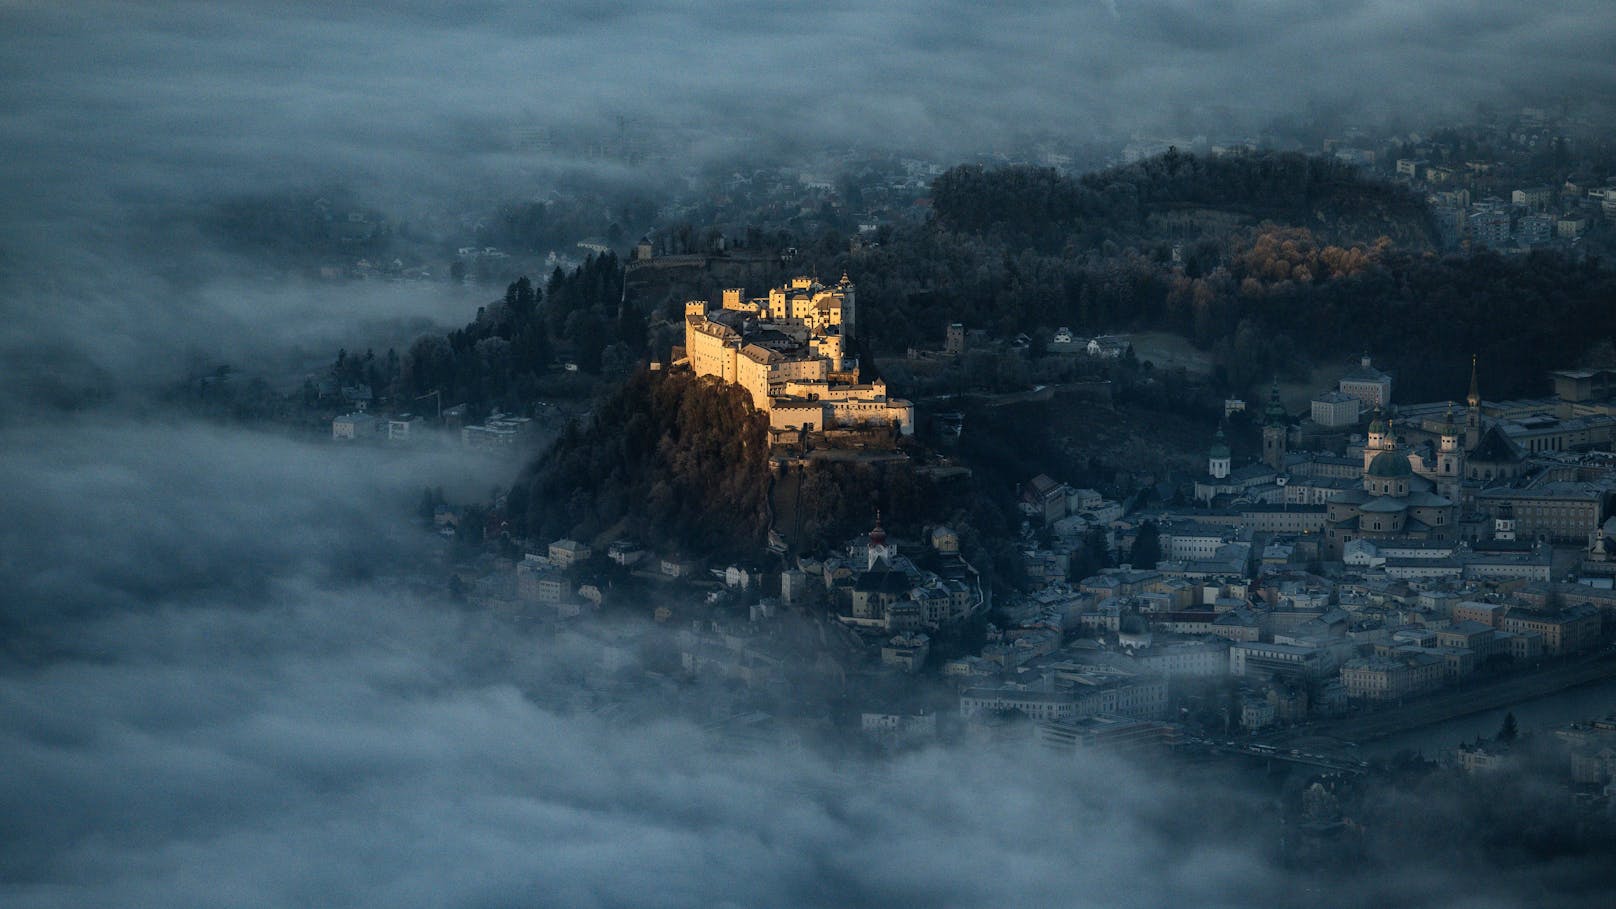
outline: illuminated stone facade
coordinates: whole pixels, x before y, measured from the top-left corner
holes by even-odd
[[[856,319],[856,290],[846,276],[830,288],[804,276],[769,291],[766,297],[745,300],[740,289],[724,289],[720,308],[710,309],[704,300],[686,303],[686,355],[693,372],[747,389],[755,408],[770,415],[771,428],[816,431],[835,425],[894,424],[904,436],[913,433],[914,411],[912,402],[888,397],[885,382],[858,384],[858,360],[848,352]]]

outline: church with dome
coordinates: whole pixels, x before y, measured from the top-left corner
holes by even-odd
[[[1455,500],[1442,493],[1456,488],[1463,475],[1462,429],[1451,418],[1443,429],[1432,477],[1417,475],[1407,452],[1399,446],[1390,424],[1379,416],[1371,423],[1365,448],[1362,488],[1348,491],[1327,503],[1324,533],[1330,556],[1340,558],[1347,543],[1356,539],[1383,540],[1394,538],[1451,542],[1457,535],[1457,506]]]
[[[1598,397],[1575,383],[1592,381],[1585,370],[1556,373],[1556,398],[1483,402],[1476,358],[1472,357],[1469,392],[1463,403],[1447,401],[1402,405],[1395,422],[1385,409],[1376,410],[1364,436],[1344,432],[1346,425],[1306,417],[1294,428],[1275,387],[1257,424],[1262,434],[1261,456],[1239,467],[1221,428],[1207,451],[1206,472],[1192,479],[1195,504],[1218,511],[1204,520],[1234,524],[1253,532],[1296,535],[1323,560],[1339,560],[1352,543],[1397,544],[1434,552],[1459,541],[1481,542],[1488,521],[1520,521],[1525,539],[1586,546],[1601,566],[1616,563],[1616,526],[1606,527],[1616,510],[1616,460],[1609,453],[1616,440],[1616,378]]]
[[[1207,472],[1195,481],[1193,494],[1197,502],[1208,506],[1217,501],[1272,501],[1282,497],[1281,484],[1277,482],[1286,467],[1288,448],[1287,415],[1280,401],[1276,381],[1262,420],[1262,461],[1232,469],[1232,453],[1221,426],[1207,456]]]

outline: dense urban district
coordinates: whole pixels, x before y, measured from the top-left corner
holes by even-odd
[[[796,175],[738,171],[691,182],[693,197],[624,214],[569,252],[534,226],[567,206],[556,199],[479,226],[447,270],[362,259],[320,266],[322,277],[508,282],[469,325],[385,354],[344,352],[290,395],[210,369],[174,388],[173,398],[228,419],[279,419],[348,446],[455,446],[467,457],[512,456],[525,465],[490,499],[456,502],[424,489],[418,518],[440,541],[441,563],[423,568],[464,606],[582,647],[575,707],[632,713],[646,690],[668,695],[731,740],[895,750],[964,738],[1080,756],[1101,748],[1200,765],[1232,761],[1287,780],[1288,856],[1360,841],[1402,786],[1465,788],[1469,777],[1550,779],[1560,813],[1543,823],[1544,850],[1607,848],[1616,829],[1616,718],[1524,731],[1511,716],[1494,736],[1372,763],[1359,750],[1368,740],[1616,676],[1616,277],[1605,258],[1616,223],[1616,149],[1573,139],[1552,111],[1530,110],[1428,135],[1341,135],[1296,152],[1193,140],[1135,142],[1113,167],[1076,177],[1060,155],[956,166],[832,156]],[[364,212],[332,219],[354,242],[378,243]]]

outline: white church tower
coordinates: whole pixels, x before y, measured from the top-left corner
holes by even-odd
[[[1213,446],[1209,449],[1208,464],[1208,473],[1213,479],[1224,480],[1229,476],[1231,468],[1231,450],[1225,441],[1224,434],[1221,427],[1217,432]]]
[[[886,533],[881,525],[880,512],[877,510],[875,526],[869,534],[869,541],[867,549],[867,563],[866,570],[874,570],[879,566],[885,568],[891,568],[893,561],[897,554],[896,546],[888,542]]]

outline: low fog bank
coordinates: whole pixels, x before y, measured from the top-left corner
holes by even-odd
[[[253,281],[219,272],[195,287],[143,275],[131,263],[115,276],[70,290],[20,282],[10,285],[9,322],[0,332],[0,378],[7,391],[0,403],[0,418],[112,400],[136,402],[158,394],[200,369],[226,364],[268,381],[278,390],[291,391],[306,377],[320,375],[341,349],[403,352],[419,335],[461,328],[498,295],[495,290],[446,284],[323,283],[293,279]]]
[[[1533,895],[1534,874],[1448,863],[1446,849],[1410,850],[1393,871],[1305,873],[1278,864],[1271,794],[1213,776],[1099,754],[1063,760],[1030,747],[936,747],[879,761],[768,743],[737,748],[677,715],[626,721],[548,705],[549,695],[589,670],[591,656],[418,596],[312,585],[283,587],[248,608],[232,600],[100,617],[79,626],[87,654],[30,665],[0,662],[0,899],[19,907],[160,905],[485,906],[1246,906],[1512,906]]]
[[[465,906],[526,904],[581,906],[1074,904],[1122,906],[1273,904],[1280,892],[1237,824],[1214,832],[1203,825],[1206,810],[1232,808],[1217,796],[1194,797],[1102,758],[1077,771],[1035,756],[931,750],[879,766],[837,762],[799,749],[734,752],[678,719],[627,726],[541,708],[518,687],[465,664],[499,651],[514,675],[542,675],[557,656],[427,602],[309,589],[253,612],[223,605],[98,620],[85,630],[106,648],[97,660],[75,659],[0,674],[0,756],[8,770],[0,789],[0,891],[12,906],[167,905]]]
[[[0,544],[5,644],[0,659],[0,901],[19,907],[164,905],[478,906],[524,904],[582,906],[989,906],[1510,905],[1533,885],[1528,874],[1483,872],[1453,849],[1411,854],[1395,875],[1309,874],[1281,866],[1276,792],[1227,770],[1098,753],[1065,760],[1027,745],[957,744],[881,759],[852,754],[816,737],[734,740],[709,730],[702,688],[678,682],[610,684],[618,709],[601,709],[602,648],[618,629],[555,637],[452,603],[439,590],[438,541],[409,521],[421,485],[448,485],[451,495],[476,495],[504,466],[440,455],[343,448],[171,419],[126,421],[101,413],[0,433],[9,462],[0,489],[9,509]]]
[[[0,531],[0,587],[8,591],[0,616],[10,647],[53,639],[67,620],[145,610],[230,594],[247,608],[279,584],[359,581],[431,558],[430,538],[411,521],[424,487],[440,487],[457,501],[483,500],[518,468],[512,460],[468,455],[463,451],[355,448],[295,439],[268,432],[216,426],[149,409],[134,413],[109,408],[76,415],[55,415],[0,430],[7,470],[0,471],[0,500],[8,504]]]
[[[1101,758],[1079,774],[1032,753],[932,750],[883,764],[768,743],[740,750],[666,708],[655,691],[615,722],[566,705],[601,659],[576,638],[543,636],[452,604],[432,589],[437,541],[409,521],[415,493],[427,482],[470,496],[503,468],[469,469],[460,457],[343,448],[171,419],[128,422],[100,413],[4,432],[0,498],[12,504],[0,543],[6,643],[0,669],[0,899],[12,906],[214,905],[455,906],[525,903],[578,906],[999,904],[1007,891],[1038,905],[1089,899],[1108,905],[1163,905],[1197,893],[1202,903],[1235,905],[1272,895],[1261,839],[1231,828],[1206,837],[1181,809],[1232,810],[1233,794],[1183,792]],[[1144,863],[1163,869],[1144,878],[1127,871]]]
[[[481,186],[514,172],[616,158],[614,143],[645,130],[634,150],[654,160],[723,157],[739,142],[763,150],[853,144],[882,149],[972,154],[1037,135],[1122,139],[1134,132],[1260,131],[1277,119],[1396,118],[1414,124],[1472,107],[1610,95],[1616,78],[1603,63],[1613,28],[1599,0],[1561,0],[1528,8],[1501,2],[1275,4],[1256,0],[981,4],[963,2],[837,3],[790,9],[731,2],[547,3],[496,2],[452,9],[408,1],[378,12],[350,13],[319,5],[249,2],[222,6],[192,2],[13,7],[5,11],[6,142],[24,153],[18,173],[48,188],[73,187],[68,199],[146,202],[195,189],[343,179],[391,189],[385,203]],[[116,175],[86,168],[115,163]]]

